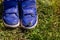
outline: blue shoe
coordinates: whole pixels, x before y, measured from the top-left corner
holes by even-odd
[[[22,14],[21,24],[23,28],[28,29],[34,28],[37,24],[38,20],[37,12],[36,7],[36,0],[26,0],[22,1],[22,9],[23,13]]]
[[[4,9],[3,18],[4,25],[8,27],[13,27],[14,28],[18,26],[19,26],[20,22],[19,20],[18,9],[17,1],[13,0],[4,0],[3,7],[4,5]]]

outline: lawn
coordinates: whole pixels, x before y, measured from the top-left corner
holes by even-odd
[[[2,10],[3,12],[2,8],[3,9],[1,4],[2,4],[1,0],[0,1],[0,40],[60,40],[60,0],[37,0],[37,7],[38,19],[38,23],[36,27],[36,28],[30,30],[26,30],[19,28],[13,29],[5,28],[3,24],[2,17]]]

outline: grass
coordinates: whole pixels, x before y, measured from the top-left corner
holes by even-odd
[[[37,0],[37,9],[38,17],[39,21],[38,19],[38,23],[36,27],[36,28],[29,30],[24,30],[19,28],[13,29],[8,29],[4,27],[2,20],[2,5],[1,5],[0,6],[0,40],[60,40],[60,0]],[[0,1],[0,5],[1,3]]]

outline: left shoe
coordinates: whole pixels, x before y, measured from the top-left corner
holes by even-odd
[[[15,28],[19,26],[20,24],[19,16],[18,11],[18,5],[16,0],[4,0],[3,4],[4,8],[3,16],[2,16],[4,24],[4,26],[11,28]]]
[[[31,29],[36,27],[34,26],[36,26],[38,22],[38,18],[36,6],[36,0],[23,0],[22,3],[22,10],[23,12],[21,18],[22,16],[21,22],[21,26],[26,29]]]

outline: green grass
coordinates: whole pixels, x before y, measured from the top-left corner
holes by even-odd
[[[60,0],[37,0],[37,8],[38,18],[38,20],[39,18],[38,23],[35,29],[28,30],[24,30],[19,28],[13,29],[8,29],[3,26],[2,18],[1,14],[2,16],[2,6],[0,2],[0,40],[60,40]]]

